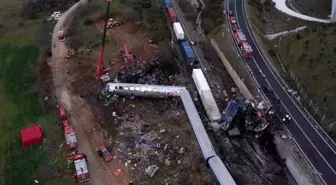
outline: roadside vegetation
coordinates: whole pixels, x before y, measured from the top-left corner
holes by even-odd
[[[303,89],[303,94],[301,98],[303,98],[307,95],[307,100],[309,97],[309,102],[304,102],[308,105],[311,99],[316,108],[312,111],[314,112],[318,106],[319,108],[318,112],[319,120],[326,114],[325,118],[322,125],[325,129],[332,137],[336,138],[336,126],[332,124],[336,114],[336,63],[334,62],[336,58],[336,48],[334,43],[336,42],[336,26],[314,23],[301,20],[288,16],[280,12],[273,7],[265,8],[270,6],[262,4],[254,0],[248,0],[248,11],[256,32],[262,42],[264,47],[272,59],[272,61],[282,76],[291,84],[295,84],[288,71],[292,71]],[[271,41],[263,38],[264,35],[293,29],[300,26],[307,26],[306,30],[299,33],[286,36]],[[306,7],[299,6],[301,9],[305,9],[312,15],[321,15],[321,8],[325,6],[318,3],[317,12],[313,13],[313,7],[308,2]],[[298,3],[303,2],[298,0]]]
[[[68,8],[75,1],[58,1],[54,0],[42,1],[30,1],[12,0],[0,2],[0,94],[0,131],[1,139],[0,144],[1,148],[0,155],[0,169],[1,175],[0,184],[13,185],[23,184],[28,185],[37,184],[54,185],[59,184],[66,185],[70,185],[74,184],[72,168],[68,167],[66,158],[68,153],[65,148],[64,141],[63,132],[56,122],[56,117],[54,112],[55,106],[51,93],[52,79],[48,70],[47,57],[51,56],[50,47],[50,36],[55,22],[47,22],[42,20],[49,16],[54,11],[58,10],[62,11]],[[22,148],[20,134],[20,130],[35,124],[39,124],[42,126],[46,139],[44,143],[30,148]]]
[[[225,22],[223,11],[223,1],[221,0],[204,0],[206,6],[201,16],[202,16],[202,27],[204,30],[205,34],[209,34],[213,29],[222,24]]]

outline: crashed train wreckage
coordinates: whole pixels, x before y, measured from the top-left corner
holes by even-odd
[[[135,96],[156,97],[160,98],[171,97],[180,97],[183,103],[185,109],[201,150],[206,163],[210,166],[218,181],[222,185],[237,185],[226,167],[222,161],[216,153],[202,122],[198,114],[198,112],[194,104],[189,92],[185,87],[177,86],[150,85],[140,84],[118,83],[107,83],[102,92],[102,96],[106,99],[110,99],[117,95],[128,95]]]

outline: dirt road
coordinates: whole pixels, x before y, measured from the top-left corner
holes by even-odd
[[[73,6],[66,12],[64,12],[58,21],[53,31],[52,44],[52,58],[49,64],[51,66],[53,73],[53,78],[55,89],[55,94],[59,103],[67,108],[71,115],[71,119],[70,120],[75,129],[79,143],[78,151],[85,153],[88,157],[89,162],[88,167],[89,165],[90,180],[92,185],[110,185],[111,174],[106,172],[103,165],[101,163],[101,159],[96,155],[95,150],[96,146],[93,144],[103,144],[104,140],[103,135],[99,132],[100,128],[95,127],[95,125],[92,114],[88,105],[86,105],[85,101],[76,95],[71,93],[68,89],[70,79],[67,75],[67,63],[72,61],[66,59],[67,52],[68,50],[63,42],[60,42],[57,36],[59,30],[65,28],[73,14],[83,5],[88,2],[85,0],[81,0]],[[91,133],[94,137],[88,137],[88,133]]]

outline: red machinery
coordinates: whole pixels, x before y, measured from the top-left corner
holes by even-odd
[[[120,55],[120,59],[122,59],[125,63],[125,65],[120,68],[124,69],[127,69],[129,64],[134,64],[135,62],[135,55],[128,51],[127,45],[125,43],[123,46],[123,53],[121,57]]]
[[[61,107],[57,107],[57,115],[60,120],[66,119],[66,112],[65,108]]]
[[[104,55],[104,49],[106,33],[108,20],[110,4],[113,1],[111,0],[107,0],[107,5],[106,14],[104,30],[103,35],[101,48],[100,46],[100,54],[97,66],[97,71],[95,75],[96,78],[99,79],[103,80],[105,82],[110,81],[110,78],[108,74],[109,68],[104,69],[103,63]]]
[[[246,42],[244,42],[240,47],[240,48],[242,52],[242,56],[245,57],[252,57],[253,51],[252,47]]]
[[[87,164],[87,157],[83,153],[79,153],[68,157],[68,160],[72,162],[74,165],[76,173],[76,176],[78,183],[82,183],[88,181],[89,181],[89,174]]]
[[[108,151],[110,150],[107,150],[106,146],[103,145],[96,149],[97,152],[100,157],[103,157],[106,162],[111,161],[113,159],[113,155]]]
[[[247,42],[246,37],[242,31],[243,30],[237,29],[239,30],[236,30],[234,34],[235,38],[236,39],[239,46],[240,46],[244,43]]]
[[[77,148],[78,146],[78,144],[75,132],[73,128],[68,122],[68,120],[64,120],[63,122],[63,126],[66,142],[68,150],[73,150]]]
[[[65,34],[63,30],[59,30],[58,35],[58,37],[60,41],[61,42],[65,41]]]
[[[123,48],[124,53],[123,57],[125,64],[133,64],[135,62],[134,59],[135,55],[128,51],[127,45],[125,44],[124,43]]]

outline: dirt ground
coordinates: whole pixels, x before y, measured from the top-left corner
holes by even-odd
[[[183,107],[179,100],[131,99],[120,97],[116,103],[105,106],[104,101],[100,99],[100,92],[104,85],[94,78],[94,74],[99,53],[98,48],[88,54],[84,48],[80,48],[80,52],[74,54],[68,59],[64,59],[67,51],[64,44],[54,40],[57,44],[53,51],[54,60],[49,64],[53,70],[57,88],[56,93],[63,104],[70,112],[72,116],[70,121],[74,125],[79,142],[79,151],[87,154],[90,162],[89,169],[93,176],[100,176],[103,180],[99,182],[96,177],[92,177],[91,184],[101,185],[108,184],[127,184],[131,179],[137,184],[208,184],[213,180],[212,175],[206,167]],[[131,22],[125,22],[121,26],[112,28],[107,31],[108,40],[105,49],[104,65],[111,68],[110,75],[113,79],[121,69],[125,62],[120,59],[123,44],[126,43],[129,51],[136,55],[136,61],[150,61],[158,58],[168,47],[167,43],[155,45],[149,44],[149,36],[142,27]],[[95,154],[95,148],[103,144],[107,145],[115,159],[107,164]],[[145,169],[151,165],[156,165],[160,168],[152,178],[145,174]],[[95,26],[102,31],[103,25],[99,21]],[[119,168],[123,172],[119,175],[113,175]],[[162,148],[157,148],[157,143],[167,146]],[[116,116],[111,113],[116,112]]]

